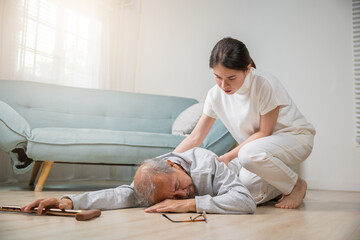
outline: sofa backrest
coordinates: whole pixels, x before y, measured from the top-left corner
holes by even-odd
[[[178,115],[188,107],[198,102],[198,100],[187,98],[145,94],[93,89],[86,89],[31,82],[24,81],[4,80],[0,80],[0,100],[8,104],[27,120],[31,128],[46,127],[91,128],[130,131],[157,132],[158,133],[171,133],[172,124]]]

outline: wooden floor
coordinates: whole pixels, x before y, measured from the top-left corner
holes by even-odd
[[[228,215],[208,214],[208,223],[201,222],[195,223],[173,223],[166,219],[160,214],[153,213],[149,214],[143,212],[141,208],[106,211],[102,211],[102,217],[85,222],[76,221],[73,217],[39,216],[29,214],[0,212],[0,240],[12,239],[16,240],[23,239],[132,239],[193,239],[197,240],[210,239],[237,239],[241,240],[256,239],[308,239],[345,240],[349,239],[360,240],[360,192],[342,192],[309,190],[303,204],[299,209],[293,210],[278,209],[273,207],[274,201],[258,207],[254,215]],[[108,187],[114,183],[98,183],[75,184],[71,185],[51,184],[40,193],[36,193],[26,188],[24,184],[0,184],[0,204],[15,205],[22,205],[39,198],[51,196],[59,197],[66,193],[78,193],[82,190],[93,190]],[[182,220],[196,214],[169,214],[174,219]]]

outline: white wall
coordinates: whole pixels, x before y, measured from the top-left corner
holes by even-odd
[[[278,0],[267,1],[237,0],[143,0],[141,10],[141,27],[139,47],[137,79],[137,91],[141,92],[192,97],[204,102],[207,91],[214,83],[211,72],[208,67],[208,58],[213,45],[222,38],[229,36],[242,40],[247,46],[258,67],[276,75],[285,86],[302,112],[316,127],[317,133],[313,154],[301,166],[301,174],[308,182],[311,189],[349,190],[360,191],[360,148],[355,145],[355,134],[352,57],[351,0],[296,0],[292,1]]]

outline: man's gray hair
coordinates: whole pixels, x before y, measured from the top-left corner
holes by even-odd
[[[171,173],[175,171],[166,161],[158,158],[154,158],[152,159],[148,159],[142,162],[137,171],[135,176],[134,185],[136,193],[139,195],[142,206],[143,205],[149,206],[154,204],[154,196],[156,187],[153,178],[155,175],[162,174],[167,174]]]

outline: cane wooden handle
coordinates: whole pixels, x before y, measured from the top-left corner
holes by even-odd
[[[99,210],[85,210],[87,211],[82,211],[78,213],[77,212],[75,216],[76,220],[80,221],[84,221],[89,220],[93,218],[98,217],[101,215],[101,211]]]

